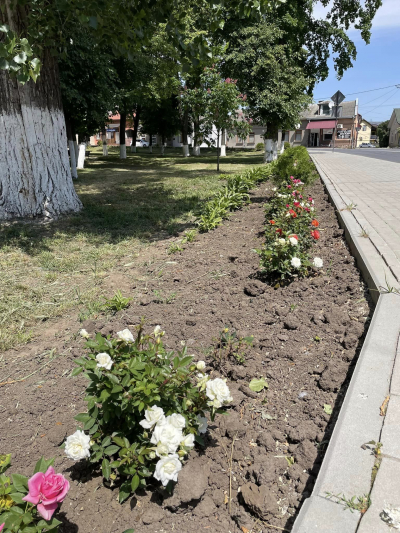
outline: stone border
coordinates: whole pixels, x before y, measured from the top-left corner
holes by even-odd
[[[400,351],[399,345],[400,325],[400,296],[388,293],[380,293],[379,288],[386,285],[386,280],[393,286],[398,286],[398,282],[369,238],[360,237],[362,224],[355,211],[342,210],[346,205],[346,200],[338,192],[329,178],[311,155],[332,203],[336,208],[340,224],[345,231],[345,238],[355,258],[373,299],[377,303],[370,326],[350,383],[311,497],[305,501],[292,529],[292,533],[356,533],[389,533],[389,527],[380,519],[379,514],[387,503],[400,507],[400,485],[389,493],[396,501],[387,501],[386,475],[391,472],[390,488],[396,484],[400,470]],[[378,472],[371,496],[372,506],[363,516],[358,512],[350,512],[345,506],[327,498],[326,493],[341,494],[349,498],[371,493],[371,476],[375,458],[370,449],[363,449],[362,445],[372,440],[383,443],[383,457],[382,467]],[[380,407],[389,394],[394,397],[389,401],[386,418],[380,416]],[[391,470],[391,464],[397,461],[397,466]]]

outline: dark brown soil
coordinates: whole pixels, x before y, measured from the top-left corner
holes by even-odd
[[[334,213],[321,184],[317,183],[310,191],[315,198],[322,238],[315,246],[315,254],[324,260],[324,271],[278,289],[257,279],[258,257],[252,250],[262,245],[263,203],[267,198],[269,186],[263,186],[252,195],[252,204],[211,233],[199,236],[180,254],[167,255],[164,242],[150,247],[144,265],[142,256],[132,265],[123,267],[109,280],[110,296],[116,288],[134,298],[130,307],[111,318],[101,316],[82,324],[89,332],[112,333],[136,323],[144,315],[150,328],[160,323],[166,333],[164,340],[168,347],[177,348],[183,339],[198,359],[206,359],[211,375],[227,374],[234,400],[226,416],[220,416],[210,428],[204,449],[195,449],[181,473],[173,495],[169,497],[155,486],[120,506],[117,502],[117,492],[103,486],[101,477],[83,464],[73,464],[59,447],[65,437],[77,428],[72,416],[84,409],[84,379],[69,377],[75,358],[82,354],[82,340],[75,335],[82,325],[68,319],[47,325],[42,338],[21,349],[4,353],[1,382],[33,375],[24,380],[0,387],[0,417],[1,452],[13,452],[13,470],[30,475],[39,456],[56,457],[56,469],[72,480],[71,489],[61,508],[62,533],[120,533],[131,527],[138,533],[172,532],[191,533],[206,530],[218,533],[277,532],[267,523],[289,530],[303,500],[310,495],[368,324],[371,307],[364,284],[345,243]],[[226,326],[242,335],[254,335],[254,346],[246,351],[244,365],[229,357],[220,367],[211,354],[220,331]],[[269,384],[268,390],[257,394],[247,388],[251,378],[264,376]],[[229,507],[231,457],[231,514]]]

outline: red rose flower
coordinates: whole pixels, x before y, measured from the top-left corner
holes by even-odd
[[[289,210],[290,215],[291,213],[292,218],[297,218],[298,215],[297,214],[294,210],[290,209],[292,210]]]
[[[276,224],[275,223],[275,221],[273,220],[269,220],[269,223],[272,225]]]
[[[314,219],[313,221],[312,219],[312,223],[311,221],[312,226],[317,227],[319,226],[319,222],[318,221]]]
[[[320,232],[317,230],[313,230],[315,231],[311,231],[311,236],[316,240],[320,239]]]
[[[300,239],[298,237],[298,235],[294,234],[292,235],[290,235],[289,238],[293,238],[292,237],[296,239],[296,240]]]
[[[281,230],[280,228],[276,230],[276,233],[280,235],[282,235],[283,232],[282,229]]]

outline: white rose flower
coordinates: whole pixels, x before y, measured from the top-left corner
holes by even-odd
[[[186,424],[186,420],[182,415],[175,413],[166,418],[166,421],[173,426],[178,429],[182,429],[185,428]]]
[[[317,257],[315,257],[313,261],[313,266],[317,268],[322,268],[323,266],[323,260],[321,258]]]
[[[97,365],[98,368],[104,368],[108,370],[110,370],[113,364],[113,362],[109,354],[105,353],[100,353],[96,355]]]
[[[81,329],[79,332],[80,335],[84,338],[89,338],[90,336],[88,332],[84,329]]]
[[[186,448],[193,448],[195,444],[195,438],[194,434],[189,434],[184,437],[185,438],[181,441],[180,445]]]
[[[197,370],[202,371],[205,369],[206,365],[207,364],[203,361],[198,361],[196,365]]]
[[[290,237],[289,240],[290,244],[294,246],[297,246],[298,244],[298,242],[296,238],[292,237]]]
[[[177,481],[179,472],[182,468],[182,465],[177,454],[173,454],[166,457],[161,458],[157,463],[154,475],[155,478],[161,482],[163,486],[167,485],[169,481]]]
[[[159,442],[156,447],[155,450],[155,455],[159,456],[157,457],[162,457],[168,455],[169,451],[169,449],[167,445],[160,442]]]
[[[226,384],[226,380],[220,378],[216,378],[216,379],[208,381],[206,387],[206,394],[209,399],[208,405],[216,408],[220,408],[224,404],[232,401],[232,399],[229,388]]]
[[[134,342],[135,340],[132,334],[129,329],[124,329],[124,330],[117,332],[117,337],[127,343]]]
[[[285,245],[286,241],[284,238],[279,238],[277,242],[278,242],[278,244],[282,246]]]
[[[277,187],[273,187],[272,190],[273,191],[275,192],[277,189]]]
[[[196,385],[200,390],[204,390],[209,379],[209,378],[208,374],[198,373],[197,376],[196,375],[198,381]]]
[[[313,207],[311,207],[310,210],[312,212],[316,209]]]
[[[152,428],[155,424],[159,423],[163,423],[165,421],[165,417],[163,409],[155,405],[145,411],[144,416],[145,414],[145,419],[139,422],[139,423],[143,428],[148,429]]]
[[[198,433],[202,434],[206,433],[208,426],[207,418],[199,415],[198,414],[197,419],[199,425],[198,429]]]
[[[300,268],[301,264],[301,260],[299,258],[295,257],[294,256],[291,260],[291,265],[295,268],[297,269]]]
[[[77,430],[75,433],[67,437],[65,447],[65,452],[68,458],[76,461],[90,456],[90,436],[85,434],[82,430]]]
[[[151,459],[155,459],[156,455],[157,454],[153,451],[152,450],[149,454],[149,458]]]
[[[164,424],[157,424],[154,429],[150,442],[153,444],[157,445],[160,443],[166,445],[169,453],[174,453],[178,448],[183,437],[182,430],[175,427],[167,422],[162,423]]]

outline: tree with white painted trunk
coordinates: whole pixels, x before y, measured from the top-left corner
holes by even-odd
[[[29,217],[38,217],[55,218],[63,214],[79,210],[81,206],[73,185],[68,154],[68,147],[64,115],[62,106],[57,64],[56,60],[46,51],[40,75],[35,83],[33,79],[18,79],[10,74],[8,69],[0,69],[0,220]],[[7,24],[7,28],[17,36],[21,33],[21,22],[16,9],[7,2],[5,11],[0,12],[0,23]]]

